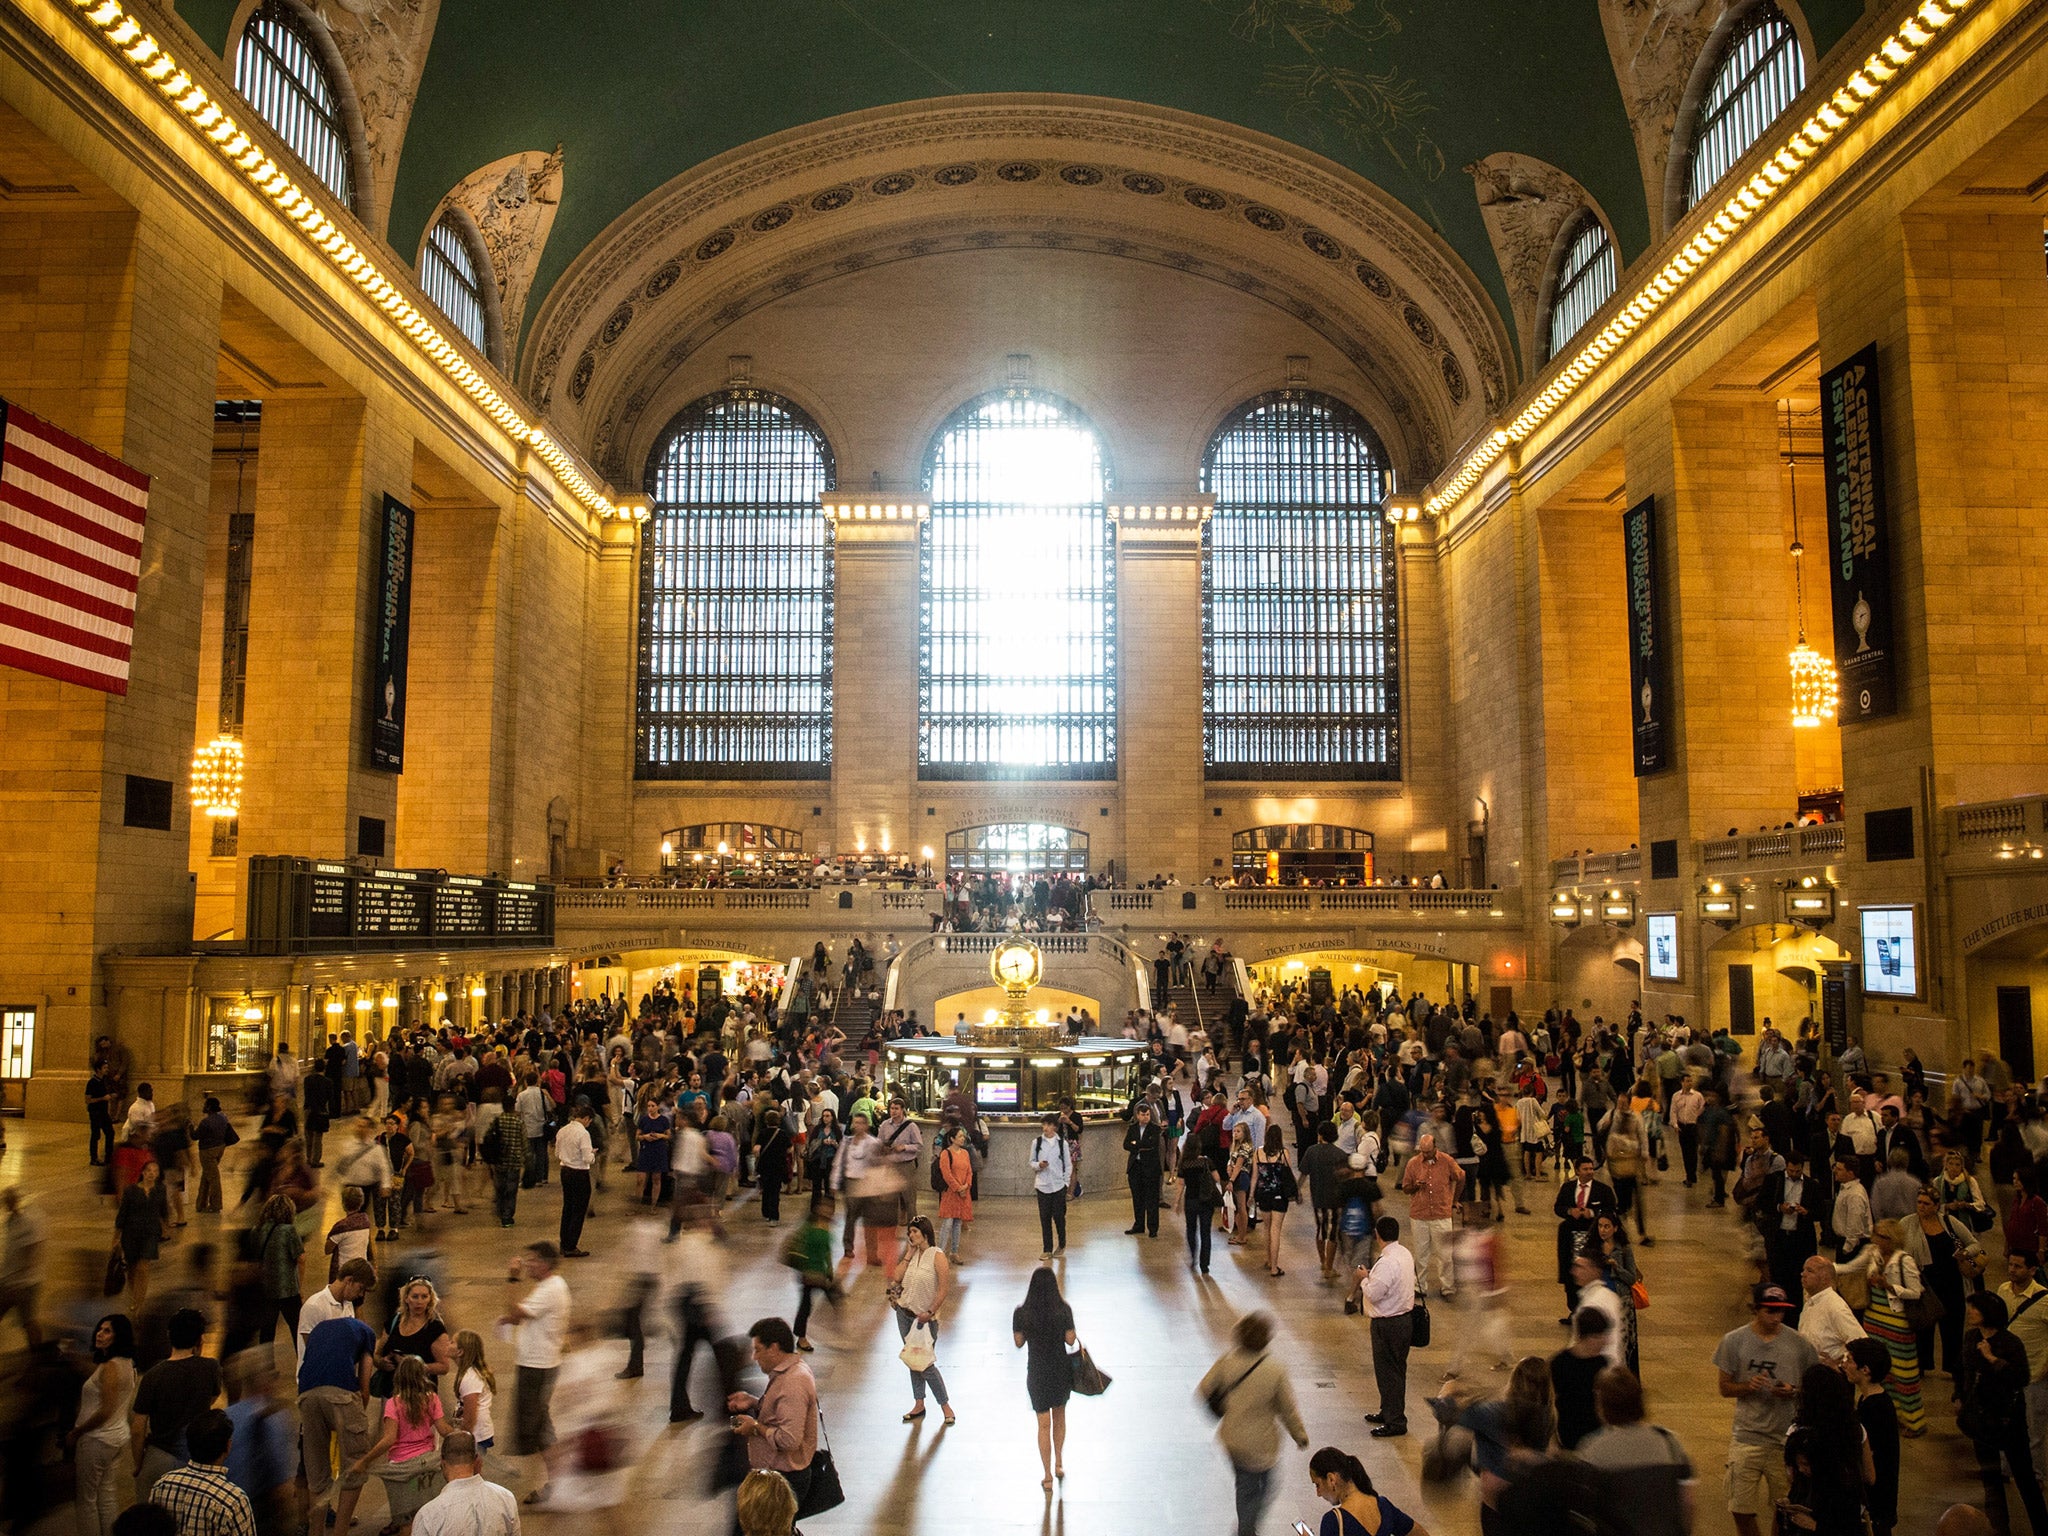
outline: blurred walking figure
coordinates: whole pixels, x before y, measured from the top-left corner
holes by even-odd
[[[1283,1427],[1299,1447],[1307,1449],[1307,1437],[1288,1378],[1280,1364],[1267,1353],[1274,1327],[1268,1313],[1251,1313],[1237,1320],[1231,1348],[1208,1369],[1195,1390],[1220,1420],[1217,1433],[1235,1473],[1236,1536],[1255,1536],[1270,1493],[1272,1474],[1279,1457],[1279,1430]]]

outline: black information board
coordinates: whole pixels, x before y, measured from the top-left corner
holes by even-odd
[[[251,952],[265,954],[407,948],[428,944],[443,948],[486,947],[512,942],[546,946],[554,941],[554,895],[552,886],[428,870],[385,870],[334,861],[259,855],[250,859],[246,933]]]
[[[1851,1002],[1851,983],[1845,974],[1836,973],[1823,976],[1820,985],[1820,996],[1823,1037],[1830,1055],[1839,1056],[1849,1047],[1849,1017]]]
[[[403,768],[409,649],[409,616],[413,560],[413,513],[409,507],[387,494],[384,500],[368,734],[370,766],[396,774]]]
[[[1840,677],[1840,723],[1847,724],[1889,716],[1897,711],[1897,659],[1892,610],[1892,550],[1882,462],[1882,428],[1877,347],[1874,342],[1821,377],[1825,483],[1829,509],[1830,581],[1836,661]]]
[[[1654,498],[1647,498],[1623,514],[1630,673],[1630,711],[1633,724],[1635,777],[1659,773],[1669,766],[1666,729],[1670,683],[1667,653],[1668,637],[1659,587]]]

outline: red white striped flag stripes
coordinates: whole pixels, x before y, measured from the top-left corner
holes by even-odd
[[[149,477],[14,405],[0,400],[0,663],[119,695],[127,693]]]

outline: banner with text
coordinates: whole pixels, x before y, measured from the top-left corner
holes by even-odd
[[[1669,696],[1668,633],[1658,588],[1654,497],[1644,500],[1623,514],[1628,608],[1631,699],[1635,775],[1639,777],[1660,772],[1669,766],[1667,753]]]
[[[402,772],[409,637],[409,614],[413,556],[413,510],[386,494],[379,554],[378,601],[375,622],[369,741],[371,766],[395,773]]]
[[[1877,346],[1873,343],[1822,376],[1821,391],[1835,659],[1840,679],[1840,723],[1887,717],[1896,712],[1896,659],[1891,596],[1891,543],[1884,492]]]

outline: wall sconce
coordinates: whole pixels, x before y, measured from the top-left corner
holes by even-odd
[[[1575,928],[1581,921],[1581,908],[1577,895],[1561,894],[1552,898],[1549,913],[1550,921],[1555,925],[1567,928]]]
[[[1603,893],[1599,903],[1599,914],[1606,923],[1624,926],[1631,925],[1636,921],[1636,904],[1633,894],[1615,887]]]

